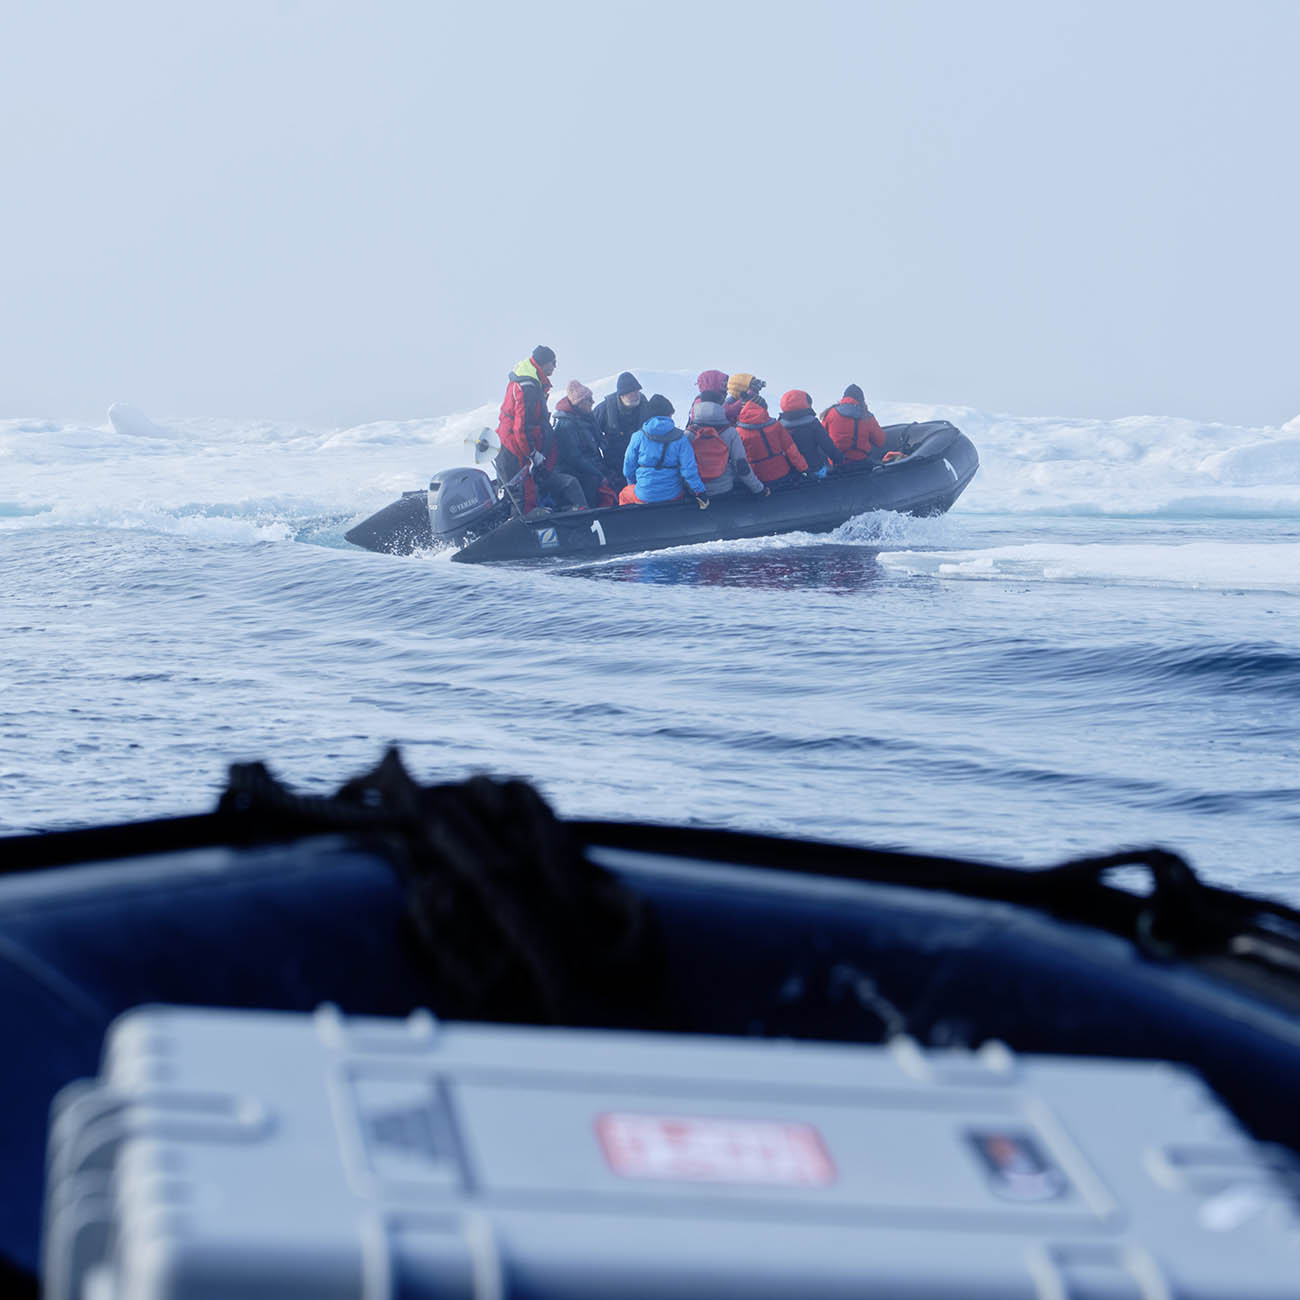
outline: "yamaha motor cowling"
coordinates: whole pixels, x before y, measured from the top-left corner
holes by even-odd
[[[438,546],[463,544],[466,539],[497,522],[495,515],[508,513],[508,507],[499,502],[491,480],[481,469],[457,467],[435,473],[427,490],[411,491],[348,531],[344,539],[365,549],[394,554],[405,554]]]

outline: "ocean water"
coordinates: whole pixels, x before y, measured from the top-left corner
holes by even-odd
[[[327,431],[235,420],[153,420],[126,406],[94,429],[56,420],[0,419],[0,834],[205,810],[216,800],[229,762],[260,758],[296,789],[326,793],[398,742],[411,769],[425,781],[485,771],[531,778],[564,814],[728,826],[1040,866],[1073,855],[1156,843],[1183,853],[1208,879],[1300,902],[1300,423],[1249,430],[1156,416],[1114,422],[1015,416],[881,402],[882,421],[950,417],[977,442],[983,468],[956,508],[939,520],[867,514],[827,537],[799,535],[579,563],[513,567],[452,565],[444,552],[399,559],[360,552],[341,541],[348,526],[445,465],[465,461],[465,438],[493,417],[492,405],[453,417]],[[641,377],[682,405],[690,376],[660,372]]]

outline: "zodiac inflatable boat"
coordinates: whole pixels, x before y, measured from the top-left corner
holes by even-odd
[[[871,462],[863,470],[834,473],[761,498],[742,489],[713,499],[707,510],[700,510],[692,498],[659,504],[558,512],[541,510],[522,515],[508,496],[481,469],[457,468],[434,475],[428,490],[413,490],[348,531],[345,540],[368,550],[398,554],[448,546],[458,547],[453,559],[467,563],[616,554],[801,531],[827,533],[857,515],[878,509],[927,516],[947,511],[972,480],[980,463],[974,445],[952,424],[942,421],[887,427],[884,453],[902,453],[887,463]]]

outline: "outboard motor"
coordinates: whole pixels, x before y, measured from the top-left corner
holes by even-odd
[[[450,542],[470,528],[485,521],[498,504],[497,495],[487,474],[479,468],[457,467],[435,473],[431,478],[428,491],[428,505],[432,532],[436,540]]]
[[[510,507],[499,502],[491,480],[485,472],[477,468],[455,467],[434,474],[427,490],[408,491],[400,498],[345,533],[345,540],[364,549],[402,555],[442,545],[462,545],[467,535],[483,530],[493,521],[494,511],[504,518]]]

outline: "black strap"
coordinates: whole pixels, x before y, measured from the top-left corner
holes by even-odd
[[[660,457],[658,463],[652,466],[648,462],[643,464],[638,459],[638,463],[641,467],[650,468],[661,469],[665,467],[666,459],[666,454],[669,443],[665,442],[659,444],[660,448]],[[647,443],[652,441],[648,436],[643,440]]]
[[[756,429],[763,441],[767,452],[766,456],[756,463],[761,464],[778,456],[781,456],[787,460],[787,466],[791,465],[789,461],[781,450],[773,451],[766,432],[766,426],[758,426]],[[751,466],[756,462],[751,462]]]
[[[864,417],[853,417],[854,430],[852,447],[863,453],[864,456],[869,457],[875,449],[869,437],[865,445],[860,442],[860,431]]]

